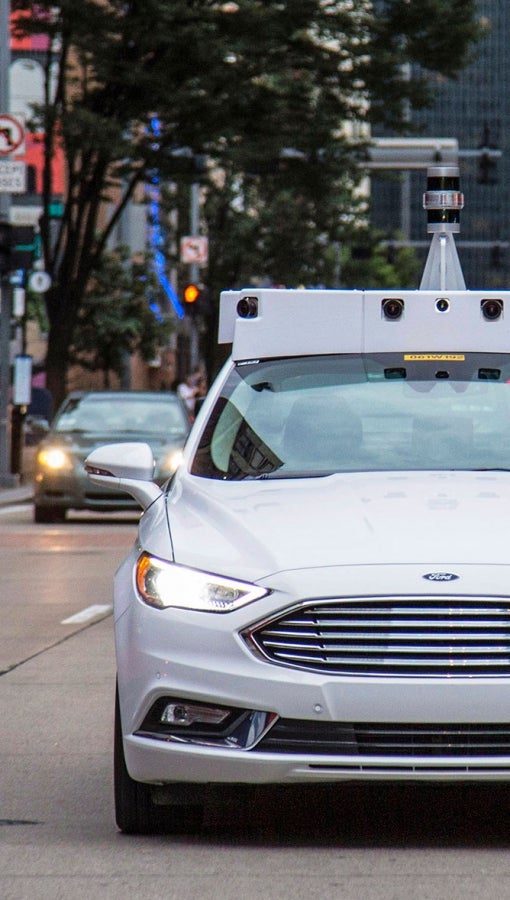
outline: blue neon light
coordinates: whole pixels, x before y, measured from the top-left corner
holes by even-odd
[[[166,273],[166,263],[164,255],[160,249],[164,244],[164,234],[160,219],[160,207],[161,197],[159,173],[154,169],[151,176],[151,187],[149,192],[150,200],[150,226],[148,230],[149,243],[153,256],[153,265],[158,281],[170,302],[179,319],[183,319],[185,314],[177,294],[169,280]],[[151,121],[151,129],[155,136],[159,136],[161,132],[160,121],[154,117]],[[154,312],[154,307],[151,303],[151,308]]]

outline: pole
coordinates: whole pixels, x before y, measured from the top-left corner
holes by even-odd
[[[12,287],[9,280],[9,276],[5,275],[1,283],[0,328],[0,486],[9,487],[18,483],[18,478],[11,473],[10,458],[9,427],[10,357],[10,327],[12,300]],[[0,113],[8,113],[10,108],[9,74],[10,64],[10,0],[0,0]],[[10,222],[11,195],[7,193],[0,193],[0,222]]]
[[[190,235],[197,236],[199,232],[199,182],[193,181],[191,185],[190,196]],[[195,371],[199,363],[198,330],[198,326],[195,318],[190,319],[190,367],[191,371]],[[189,273],[190,279],[190,283],[197,284],[199,275],[199,267],[197,263],[190,263]]]

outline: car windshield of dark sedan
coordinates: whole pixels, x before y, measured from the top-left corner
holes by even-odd
[[[390,353],[369,355],[288,358],[238,364],[231,373],[203,431],[190,471],[202,477],[221,479],[315,477],[339,472],[393,470],[510,469],[510,354],[443,353]]]
[[[116,397],[96,394],[70,398],[54,423],[54,430],[59,432],[98,433],[102,435],[114,434],[139,435],[162,434],[172,437],[185,435],[189,426],[183,409],[179,402],[168,396],[149,400],[143,397]]]

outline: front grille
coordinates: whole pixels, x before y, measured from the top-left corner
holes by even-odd
[[[304,720],[279,719],[255,748],[256,752],[360,756],[393,756],[420,757],[443,756],[460,758],[470,756],[496,757],[510,756],[510,724],[422,724],[326,723]]]
[[[255,627],[244,634],[246,642],[270,661],[309,671],[345,675],[386,676],[510,676],[510,600],[505,598],[438,597],[388,598],[328,601],[305,604],[271,621]]]

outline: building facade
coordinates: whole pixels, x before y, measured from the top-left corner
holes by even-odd
[[[471,61],[454,82],[438,76],[431,81],[434,98],[431,108],[413,115],[413,124],[418,125],[420,136],[458,139],[461,188],[465,196],[465,206],[461,216],[461,231],[456,242],[467,288],[508,288],[510,281],[510,63],[508,57],[508,45],[510,38],[510,3],[506,0],[478,0],[478,18],[483,30],[481,39],[474,48]],[[401,221],[409,221],[409,237],[421,259],[426,257],[426,216],[422,207],[422,196],[426,186],[426,172],[411,172],[409,195],[403,189],[401,176],[372,173],[372,222],[375,227],[385,232],[399,229],[401,223],[395,220],[395,209],[401,209]],[[484,148],[501,151],[501,157],[497,160],[482,152]],[[409,203],[406,217],[402,202]]]

